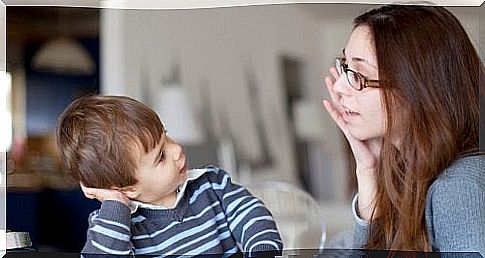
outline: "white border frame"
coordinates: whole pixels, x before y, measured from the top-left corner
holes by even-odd
[[[188,9],[211,8],[229,7],[278,4],[309,3],[341,3],[364,4],[384,4],[400,2],[403,1],[396,1],[378,0],[368,1],[362,0],[358,1],[346,0],[334,1],[312,0],[209,0],[156,0],[138,0],[134,1],[126,0],[0,0],[0,32],[2,45],[0,45],[0,72],[5,74],[6,70],[6,6],[51,6],[74,7],[106,8],[121,9]],[[6,254],[6,203],[5,199],[0,206],[0,214],[4,214],[0,219],[0,258]],[[479,7],[483,4],[484,0],[433,0],[437,5],[448,6],[474,6]],[[0,181],[0,194],[6,199],[6,157],[2,169]],[[423,3],[423,1],[419,1],[416,3]],[[0,153],[6,156],[7,153]]]

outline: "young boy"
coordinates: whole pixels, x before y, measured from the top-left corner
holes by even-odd
[[[214,166],[208,166],[199,169],[187,170],[186,159],[182,147],[167,135],[165,129],[156,113],[141,103],[128,97],[114,96],[91,96],[80,98],[71,103],[60,116],[57,127],[57,141],[65,166],[80,183],[85,196],[102,202],[101,208],[90,214],[86,245],[82,250],[82,254],[104,254],[127,255],[137,254],[158,255],[187,255],[212,254],[228,256],[242,251],[251,256],[271,251],[279,256],[282,249],[282,242],[271,214],[258,199],[253,196],[244,188],[233,183],[226,172]]]

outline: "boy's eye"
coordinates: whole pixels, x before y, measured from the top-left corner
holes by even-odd
[[[165,155],[163,151],[162,150],[160,157],[159,163],[162,163],[165,159]]]

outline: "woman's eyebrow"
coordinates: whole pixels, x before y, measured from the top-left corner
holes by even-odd
[[[362,58],[357,57],[353,57],[350,59],[354,62],[361,62],[369,65],[375,68],[376,69],[378,69],[377,66],[371,63],[367,60]],[[345,47],[342,51],[342,52],[345,57]]]
[[[377,68],[377,66],[371,63],[367,60],[362,58],[354,57],[352,57],[352,61],[357,62],[361,62],[369,65],[375,68],[376,70]]]

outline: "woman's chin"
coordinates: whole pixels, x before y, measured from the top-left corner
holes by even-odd
[[[352,128],[349,128],[349,133],[352,137],[356,139],[356,140],[363,141],[367,140],[368,138],[365,133],[360,130]]]
[[[351,136],[357,140],[362,141],[368,141],[374,139],[382,138],[383,136],[382,134],[378,133],[374,133],[368,132],[361,130],[355,130],[349,129],[349,132]]]

